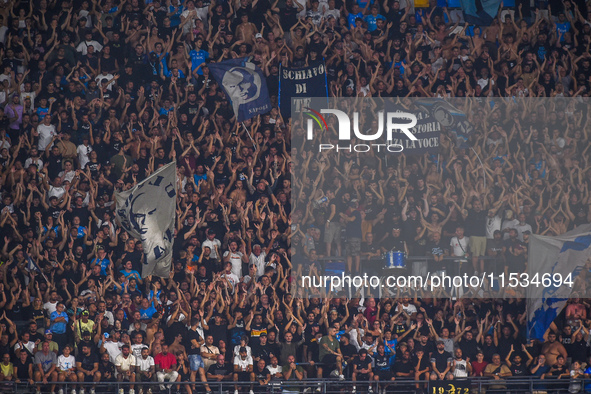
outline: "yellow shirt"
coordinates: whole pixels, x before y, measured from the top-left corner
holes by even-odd
[[[91,332],[91,336],[92,334],[95,323],[93,321],[89,319],[85,324],[82,320],[80,320],[76,321],[75,326],[76,331],[78,336],[78,338],[82,338],[82,332],[87,331]]]
[[[429,0],[414,0],[414,7],[417,8],[425,8],[429,7]]]
[[[9,362],[8,365],[6,365],[2,362],[1,364],[0,362],[0,371],[5,377],[10,376],[13,374],[14,370],[13,364]]]

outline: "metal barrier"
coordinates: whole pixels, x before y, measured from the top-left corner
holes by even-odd
[[[388,394],[404,393],[409,394],[499,394],[536,393],[540,394],[587,393],[591,392],[591,379],[542,379],[538,377],[520,378],[507,377],[501,380],[495,380],[487,378],[470,378],[439,382],[433,381],[397,380],[393,381],[367,382],[328,379],[320,380],[285,381],[281,380],[272,381],[265,387],[257,383],[227,381],[206,383],[213,393],[228,393],[233,394],[237,385],[239,393],[248,393],[251,389],[257,394],[302,393],[319,393],[331,394],[352,393],[354,388],[357,393],[370,393],[370,384],[374,393],[382,393],[385,388]],[[94,387],[97,394],[108,393],[119,394],[121,389],[126,394],[128,393],[132,385],[136,394],[147,394],[149,389],[155,394],[174,394],[179,393],[193,394],[206,392],[205,383],[199,382],[184,382],[164,383],[164,390],[160,387],[163,383],[155,382],[114,382],[84,383],[65,382],[56,384],[57,389],[62,388],[65,394],[71,394],[71,390],[76,390],[78,394],[80,388],[84,388],[86,394]],[[0,382],[0,392],[7,393],[34,393],[36,389],[36,384],[8,382]],[[43,394],[50,393],[50,382],[41,389]]]

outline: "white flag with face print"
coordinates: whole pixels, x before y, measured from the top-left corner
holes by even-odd
[[[168,277],[172,264],[177,189],[176,174],[176,162],[172,162],[157,170],[150,176],[129,190],[115,193],[116,201],[116,215],[123,229],[135,238],[141,241],[145,255],[144,263],[142,271],[142,277],[153,275],[161,277]]]

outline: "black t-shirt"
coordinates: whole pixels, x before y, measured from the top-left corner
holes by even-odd
[[[465,234],[469,237],[473,236],[484,237],[486,236],[486,218],[488,214],[487,211],[483,210],[477,212],[474,210],[469,210],[468,216],[467,216],[465,224]]]
[[[81,340],[78,344],[77,347],[79,350],[79,352],[76,357],[77,361],[79,361],[79,357],[83,357],[82,351],[82,347],[85,345],[89,346],[91,350],[91,355],[96,353],[97,349],[95,344],[92,340],[88,341]],[[98,358],[97,361],[98,363]]]
[[[227,343],[228,341],[227,324],[215,325],[216,324],[211,324],[209,325],[210,329],[209,335],[210,334],[212,335],[214,339],[214,343],[219,343],[220,339]]]
[[[498,352],[502,359],[504,360],[509,353],[511,349],[512,344],[514,348],[515,349],[519,349],[520,347],[517,341],[511,336],[510,335],[507,339],[503,336],[501,336],[498,340]]]
[[[82,369],[87,370],[85,371],[90,371],[94,369],[94,364],[99,362],[98,356],[95,352],[91,352],[88,356],[81,354],[78,356],[78,360],[80,361]]]
[[[370,356],[366,356],[364,360],[362,360],[358,355],[353,362],[353,363],[357,368],[358,373],[360,370],[369,368],[372,362],[372,360]]]
[[[376,372],[390,371],[390,356],[386,355],[387,354],[382,355],[376,354],[374,357],[375,363],[374,361],[375,367]]]
[[[462,339],[459,346],[462,351],[462,354],[464,358],[471,358],[469,359],[474,360],[476,359],[476,355],[478,351],[478,347],[477,343],[475,339],[468,341],[466,339],[462,338]]]
[[[585,362],[588,352],[589,348],[585,340],[575,341],[571,343],[569,351],[567,352],[570,357],[572,357],[572,361]]]
[[[114,364],[109,361],[105,363],[101,361],[99,364],[99,371],[102,375],[102,379],[109,379],[105,376],[106,372],[111,374],[111,378],[114,378],[115,372],[115,368]]]
[[[444,254],[444,253],[447,249],[446,245],[440,240],[440,241],[436,243],[437,242],[432,241],[428,242],[425,248],[426,249],[426,253],[427,255],[440,256]]]
[[[193,103],[192,103],[188,101],[180,107],[180,112],[185,114],[189,117],[190,121],[197,113],[199,109],[199,105],[197,101]]]
[[[212,365],[208,368],[207,373],[214,375],[224,375],[224,376],[229,374],[231,370],[227,364],[224,364],[220,366],[217,363]]]
[[[410,362],[397,361],[394,365],[394,369],[395,373],[412,373],[414,370],[414,365],[409,361]]]
[[[252,355],[253,359],[258,358],[265,360],[266,364],[270,362],[271,353],[271,349],[266,343],[264,346],[260,344],[256,345],[258,346],[253,346],[252,349]],[[279,355],[274,355],[277,356]]]
[[[254,369],[255,378],[257,381],[266,379],[270,373],[270,372],[265,366],[261,371],[258,366],[257,364]]]
[[[556,377],[567,372],[567,368],[565,365],[559,366],[557,365],[559,364],[555,364],[549,372],[551,376]]]
[[[427,355],[423,355],[419,362],[419,358],[415,356],[412,361],[412,363],[416,368],[417,366],[417,371],[421,371],[426,369],[430,367],[429,358]]]
[[[426,358],[429,358],[430,354],[435,352],[436,350],[435,346],[433,342],[433,341],[428,340],[424,346],[420,342],[416,342],[415,347],[415,353],[419,350],[423,350]],[[423,335],[427,335],[428,331],[427,332],[421,330],[421,329],[426,326],[424,324],[419,331]],[[427,329],[428,330],[428,326]]]
[[[526,366],[522,363],[520,365],[512,364],[510,368],[509,368],[513,376],[521,377],[529,375],[528,374],[528,370]]]
[[[188,355],[195,355],[195,354],[199,355],[200,353],[200,348],[198,345],[195,349],[192,344],[192,340],[196,340],[198,343],[201,338],[198,332],[194,330],[188,330],[186,337],[187,341],[188,342],[184,345]]]
[[[341,353],[345,359],[349,358],[353,358],[357,353],[357,350],[355,346],[351,344],[345,345],[340,344],[340,347]]]
[[[33,364],[30,357],[27,357],[26,361],[23,364],[20,359],[20,358],[16,360],[13,364],[17,369],[17,378],[22,381],[26,381],[33,376],[29,376],[29,365]]]
[[[498,348],[493,344],[489,345],[491,346],[485,345],[484,344],[481,348],[482,351],[484,356],[484,361],[491,363],[492,361],[492,356],[497,353],[498,353]]]
[[[435,363],[435,367],[436,367],[438,372],[442,373],[447,367],[447,363],[452,361],[452,356],[449,352],[445,351],[443,353],[439,353],[439,351],[437,351],[432,354],[431,359],[431,363]]]

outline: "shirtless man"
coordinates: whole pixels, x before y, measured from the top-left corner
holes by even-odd
[[[184,353],[186,354],[185,348],[181,343],[183,339],[182,333],[181,335],[180,333],[175,336],[173,343],[169,346],[169,352],[173,353],[174,354]]]
[[[248,44],[253,46],[254,41],[253,39],[258,32],[256,26],[248,20],[248,15],[244,14],[241,17],[241,23],[237,26],[236,31],[236,37]]]
[[[552,365],[556,364],[558,355],[561,355],[566,358],[567,354],[565,347],[561,343],[556,341],[557,337],[556,333],[550,332],[548,335],[548,340],[544,344],[542,348],[541,353],[545,355],[547,363],[547,365]]]

